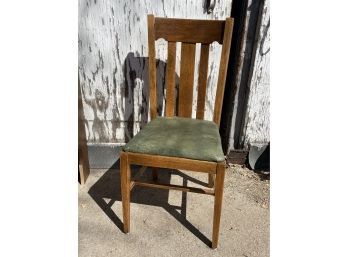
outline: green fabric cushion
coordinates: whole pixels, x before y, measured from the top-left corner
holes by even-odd
[[[123,147],[124,151],[129,152],[157,155],[178,157],[199,160],[219,162],[224,160],[224,155],[222,149],[218,126],[212,121],[199,120],[187,118],[175,117],[158,117],[149,123],[130,141]]]

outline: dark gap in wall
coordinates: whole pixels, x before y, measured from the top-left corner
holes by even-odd
[[[244,28],[244,24],[247,8],[247,1],[243,0],[234,0],[232,3],[231,16],[234,20],[233,32],[232,37],[231,47],[226,82],[221,116],[220,133],[222,141],[222,146],[225,154],[227,154],[228,149],[230,148],[229,143],[230,134],[232,122],[233,109],[235,96],[237,89],[236,80],[236,76],[240,67],[241,62],[240,58],[240,54],[242,45],[242,41],[244,36],[243,32]]]
[[[252,0],[248,8],[248,1],[242,0],[234,0],[232,4],[231,16],[234,18],[234,26],[232,38],[230,56],[223,104],[220,128],[220,134],[222,138],[224,152],[226,155],[229,149],[240,149],[243,147],[243,143],[241,139],[241,133],[243,128],[246,109],[250,88],[249,88],[251,72],[253,67],[254,49],[255,44],[257,41],[257,32],[260,15],[260,8],[262,9],[264,0]],[[234,131],[231,131],[232,123],[232,118],[234,113],[236,114],[235,127]],[[243,39],[246,37],[244,57],[242,58],[241,54],[243,43]],[[249,10],[250,16],[248,23],[245,25],[246,17]],[[239,85],[238,84],[237,76],[240,71],[241,73],[241,77]],[[234,138],[234,144],[230,146],[230,138]],[[234,105],[237,100],[237,105],[235,109]],[[237,95],[238,85],[239,87],[238,95]]]
[[[238,102],[240,104],[236,113],[235,136],[234,141],[234,145],[235,149],[240,149],[244,147],[244,133],[245,123],[247,108],[248,101],[250,93],[250,85],[253,73],[254,66],[257,46],[260,28],[263,8],[264,4],[264,0],[253,0],[249,7],[250,13],[250,17],[248,25],[248,29],[246,41],[246,49],[245,60],[243,64],[241,80],[240,85],[240,91],[238,97]]]

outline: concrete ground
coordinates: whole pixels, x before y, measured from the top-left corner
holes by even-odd
[[[122,208],[121,204],[119,170],[115,169],[103,170],[92,170],[86,184],[79,187],[79,220],[78,224],[79,238],[79,257],[93,256],[215,256],[258,257],[269,256],[269,180],[255,174],[254,172],[240,166],[232,166],[226,172],[223,206],[221,222],[219,245],[215,251],[209,248],[212,230],[213,196],[173,191],[136,187],[132,190],[131,205],[131,232],[127,235],[121,231],[122,223]],[[191,186],[205,186],[207,181],[207,175],[200,173],[160,170],[159,181]],[[149,179],[150,172],[145,172],[142,179]],[[134,172],[139,168],[133,167]]]

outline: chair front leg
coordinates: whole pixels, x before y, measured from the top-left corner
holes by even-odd
[[[223,163],[218,163],[216,172],[215,187],[214,211],[213,224],[212,243],[212,247],[213,249],[217,248],[219,235],[220,221],[222,205],[223,195],[224,182],[225,172],[225,162],[221,162]]]
[[[120,166],[121,186],[122,201],[123,213],[124,233],[129,233],[130,227],[130,176],[130,166],[128,161],[128,157],[126,153],[122,151],[121,153],[120,160]]]

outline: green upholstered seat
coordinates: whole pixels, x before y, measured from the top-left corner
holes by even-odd
[[[222,149],[218,126],[212,121],[199,120],[187,118],[175,117],[158,117],[149,123],[131,140],[123,147],[124,151],[128,152],[177,157],[200,160],[219,162],[224,160],[224,155]]]

